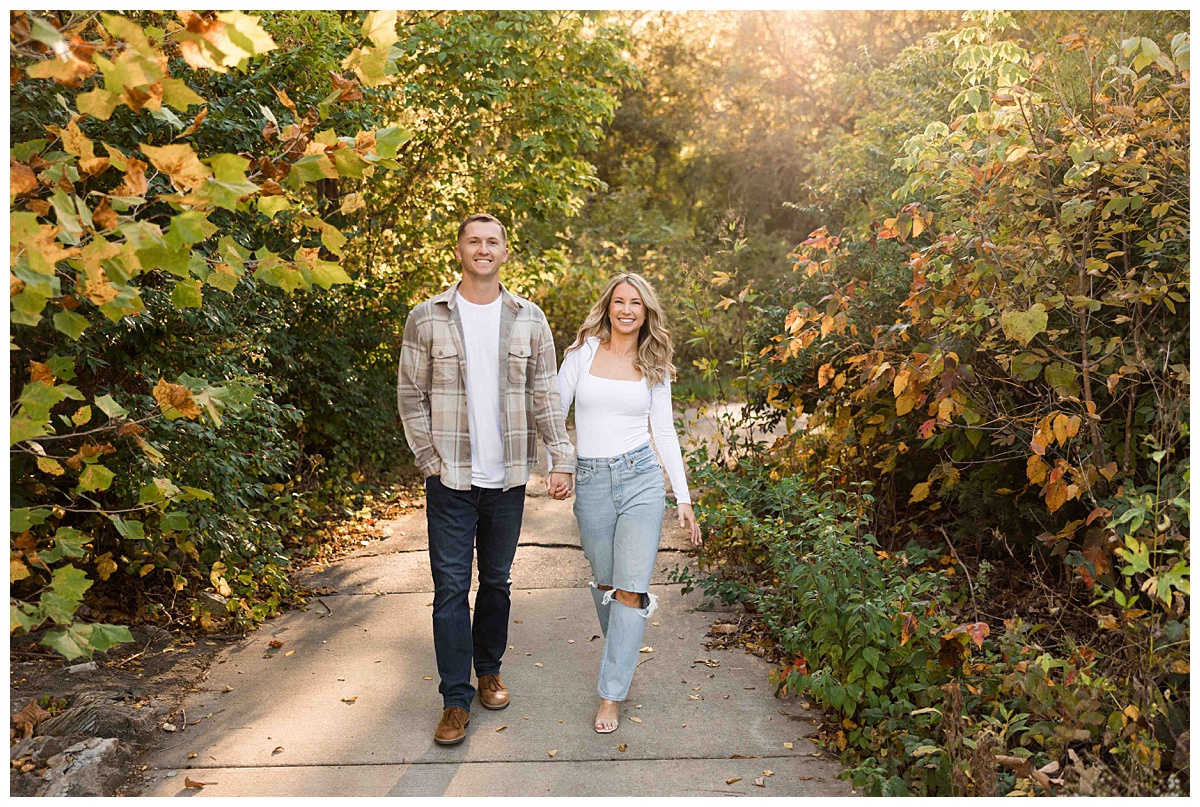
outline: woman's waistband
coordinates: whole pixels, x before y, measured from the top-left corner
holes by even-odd
[[[577,467],[592,470],[604,467],[613,468],[625,465],[631,467],[644,458],[654,456],[654,452],[649,442],[639,447],[612,457],[577,457]]]

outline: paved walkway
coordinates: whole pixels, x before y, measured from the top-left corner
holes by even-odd
[[[647,627],[642,658],[616,734],[598,735],[590,728],[598,700],[595,688],[602,645],[587,582],[590,578],[569,505],[547,499],[542,474],[530,483],[522,541],[514,563],[512,625],[502,675],[513,696],[509,709],[494,712],[474,707],[466,741],[454,747],[438,747],[431,739],[441,708],[431,636],[431,587],[423,510],[390,522],[386,539],[304,578],[305,585],[337,590],[268,623],[214,660],[208,679],[185,703],[184,731],[164,735],[161,748],[151,752],[144,796],[690,796],[713,795],[794,796],[851,795],[850,784],[836,778],[841,767],[808,740],[817,717],[794,700],[773,698],[765,661],[739,651],[706,651],[703,639],[720,612],[696,610],[704,599],[696,591],[685,597],[666,578],[670,568],[695,562],[669,508],[663,545],[652,585],[661,602]],[[210,783],[201,790],[185,789],[185,778]]]

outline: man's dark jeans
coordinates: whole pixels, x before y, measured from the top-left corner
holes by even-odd
[[[458,706],[469,711],[476,690],[469,679],[473,660],[476,676],[498,674],[506,647],[510,604],[510,571],[519,538],[525,497],[525,485],[505,491],[474,486],[468,491],[457,491],[444,486],[437,475],[426,479],[427,515],[430,559],[435,589],[433,609],[433,637],[444,707]],[[472,574],[472,556],[478,552],[479,587],[475,599],[473,625],[468,603]]]

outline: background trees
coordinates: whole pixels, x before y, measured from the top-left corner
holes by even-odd
[[[408,460],[393,402],[396,351],[407,310],[454,277],[448,242],[463,215],[486,208],[509,222],[512,251],[505,282],[546,309],[561,351],[611,272],[637,270],[659,285],[675,331],[680,393],[710,400],[744,399],[748,419],[788,426],[788,437],[763,450],[729,432],[719,456],[693,458],[707,534],[705,590],[755,610],[774,637],[781,688],[804,690],[839,717],[826,736],[873,792],[983,793],[1095,787],[1101,769],[1120,793],[1160,792],[1171,774],[1189,691],[1189,40],[1184,12],[299,12],[263,14],[14,14],[11,20],[12,624],[71,657],[112,646],[130,619],[255,622],[291,597],[285,566],[317,522],[394,478]]]

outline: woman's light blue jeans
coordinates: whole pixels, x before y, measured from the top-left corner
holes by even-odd
[[[597,690],[603,699],[625,701],[633,677],[647,619],[657,607],[657,597],[648,591],[658,549],[665,506],[665,491],[661,468],[650,444],[610,458],[577,458],[574,511],[580,529],[581,543],[594,575],[591,589],[605,642]],[[642,594],[643,608],[629,607],[612,596],[617,589]]]

